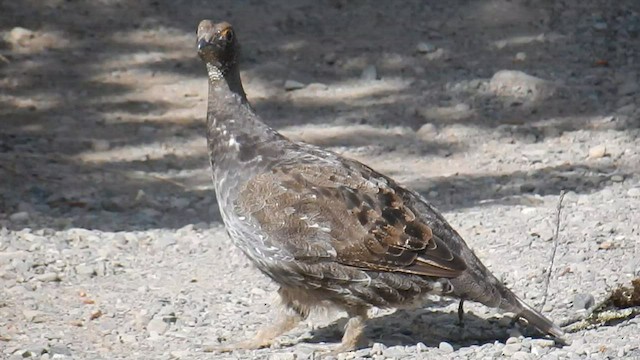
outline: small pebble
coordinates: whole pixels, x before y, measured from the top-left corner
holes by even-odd
[[[420,127],[416,133],[417,136],[426,141],[432,140],[436,137],[438,132],[436,127],[434,124],[430,123],[425,123]]]
[[[49,354],[50,354],[55,357],[56,354],[62,355],[70,357],[72,356],[70,349],[65,346],[59,345],[54,345],[56,346],[51,346],[48,350]]]
[[[147,324],[147,331],[151,334],[161,335],[165,333],[168,328],[168,324],[161,319],[163,318],[155,317]]]
[[[512,359],[521,360],[528,360],[533,359],[533,356],[529,353],[522,351],[518,351],[514,353],[511,356]]]
[[[595,303],[595,299],[593,295],[588,293],[580,293],[575,295],[574,294],[573,302],[573,306],[574,310],[578,311],[583,310],[587,310],[592,307]]]
[[[266,291],[260,288],[255,287],[250,290],[251,295],[252,294],[258,296],[264,296],[266,293]]]
[[[510,356],[519,351],[522,347],[523,346],[519,343],[511,343],[513,344],[509,344],[505,345],[501,352],[503,354],[501,355]]]
[[[50,272],[35,276],[34,279],[35,280],[43,282],[49,282],[60,281],[60,279],[59,274],[53,272]]]
[[[190,352],[187,350],[176,350],[170,352],[170,358],[173,359],[188,359],[190,356]]]
[[[329,65],[333,65],[337,60],[337,55],[335,52],[331,52],[326,54],[323,56],[323,61]]]
[[[360,78],[365,81],[370,81],[377,80],[378,78],[377,70],[375,66],[374,65],[370,65],[366,67],[365,67],[362,72]]]
[[[535,191],[536,189],[536,185],[534,184],[529,183],[525,183],[520,185],[520,191],[523,193],[531,193]]]
[[[614,243],[611,241],[606,240],[608,241],[603,241],[603,242],[599,244],[599,249],[606,250],[610,249],[614,247]]]
[[[640,188],[632,188],[627,191],[627,195],[631,197],[640,197]]]
[[[607,154],[605,145],[598,145],[589,149],[588,154],[588,158],[593,159],[598,159],[603,157]]]
[[[383,355],[388,358],[398,358],[405,357],[407,354],[404,346],[391,346],[393,347],[389,347],[383,351]]]
[[[608,27],[607,23],[602,21],[598,21],[593,24],[593,27],[595,30],[602,31],[606,30]]]
[[[356,358],[369,357],[370,357],[371,353],[371,349],[369,348],[362,348],[364,349],[357,350],[354,354]]]
[[[624,348],[619,348],[617,354],[618,358],[624,358],[624,357],[626,354],[626,352]]]
[[[514,336],[510,337],[506,340],[505,344],[521,343],[520,342],[520,340],[516,337],[512,337]]]
[[[612,177],[610,178],[612,182],[622,182],[624,181],[624,177],[621,175],[612,175],[614,176],[610,176]]]
[[[105,140],[97,139],[99,140],[93,140],[91,145],[92,145],[92,150],[100,152],[109,150],[111,146],[109,141]]]
[[[310,84],[306,86],[306,90],[309,91],[323,91],[328,90],[329,86],[323,83],[319,83],[315,82],[317,83],[310,83]]]
[[[416,50],[420,53],[429,53],[434,51],[437,49],[436,46],[430,43],[422,42],[421,42],[416,45]]]
[[[533,339],[531,340],[532,346],[534,345],[538,346],[542,348],[554,347],[556,344],[557,343],[553,340],[549,339]]]
[[[20,211],[22,212],[17,212],[9,216],[9,220],[16,222],[23,222],[28,221],[30,217],[29,213],[25,211]]]
[[[84,264],[80,264],[75,267],[76,272],[78,275],[91,276],[96,276],[97,274],[95,267],[91,265]]]
[[[385,345],[381,343],[374,343],[371,347],[371,354],[375,354],[382,355],[384,350],[387,348],[386,345]]]
[[[302,83],[294,80],[286,80],[284,84],[284,87],[286,91],[292,91],[304,88],[305,86],[306,85]]]
[[[515,56],[515,60],[518,61],[525,61],[527,56],[526,53],[522,52],[518,52]]]
[[[537,346],[532,346],[530,351],[532,355],[539,357],[545,353],[545,352],[541,347]]]
[[[15,44],[19,44],[23,41],[27,39],[33,38],[36,34],[31,30],[21,27],[13,27],[6,38],[6,40],[10,43]]]
[[[454,352],[454,348],[453,347],[450,343],[446,342],[440,342],[438,348],[445,353],[452,353]]]
[[[24,310],[23,312],[23,316],[25,317],[27,321],[34,323],[41,323],[45,321],[45,317],[43,312],[36,310]]]
[[[292,352],[288,352],[284,353],[276,353],[272,354],[269,356],[269,360],[296,360],[296,354]]]

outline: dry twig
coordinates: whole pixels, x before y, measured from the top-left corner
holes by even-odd
[[[539,308],[541,310],[545,306],[547,299],[550,280],[554,264],[557,251],[559,234],[562,205],[563,200],[566,192],[562,190],[559,197],[557,208],[555,223],[555,231],[553,237],[553,241],[552,252],[549,265],[546,272],[545,284],[545,288],[543,298],[541,304]]]

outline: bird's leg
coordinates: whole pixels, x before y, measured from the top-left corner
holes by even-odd
[[[236,350],[245,350],[262,348],[271,346],[277,337],[294,328],[302,321],[308,317],[309,312],[309,308],[297,302],[285,288],[280,288],[278,292],[279,293],[284,310],[280,312],[277,320],[271,324],[259,330],[256,334],[253,339],[245,340],[234,344],[221,346],[215,350],[223,352],[228,352]]]
[[[463,307],[464,303],[464,299],[460,299],[458,310],[458,315],[459,325],[460,327],[464,327],[464,309]]]
[[[359,307],[348,310],[349,319],[345,327],[345,331],[340,345],[329,353],[335,355],[344,352],[355,350],[362,339],[366,320],[368,319],[367,311],[367,307]]]

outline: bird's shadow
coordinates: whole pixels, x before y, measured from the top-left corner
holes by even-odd
[[[522,335],[534,337],[543,337],[540,333],[533,329],[515,321],[511,318],[501,319],[496,317],[486,318],[476,315],[469,311],[465,312],[462,326],[458,320],[458,313],[454,311],[446,312],[421,308],[409,310],[398,310],[390,314],[372,318],[367,321],[364,334],[367,340],[361,346],[374,343],[381,343],[387,346],[411,346],[421,342],[430,347],[438,347],[441,342],[445,341],[452,344],[455,349],[476,345],[491,344],[497,341],[503,343],[509,338],[515,326]],[[342,318],[326,326],[317,328],[312,331],[310,337],[298,340],[307,343],[339,343],[343,334],[347,318]]]

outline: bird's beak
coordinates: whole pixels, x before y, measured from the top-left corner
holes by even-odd
[[[197,47],[198,51],[202,51],[204,49],[209,45],[210,45],[209,42],[204,39],[200,39],[197,43]]]

